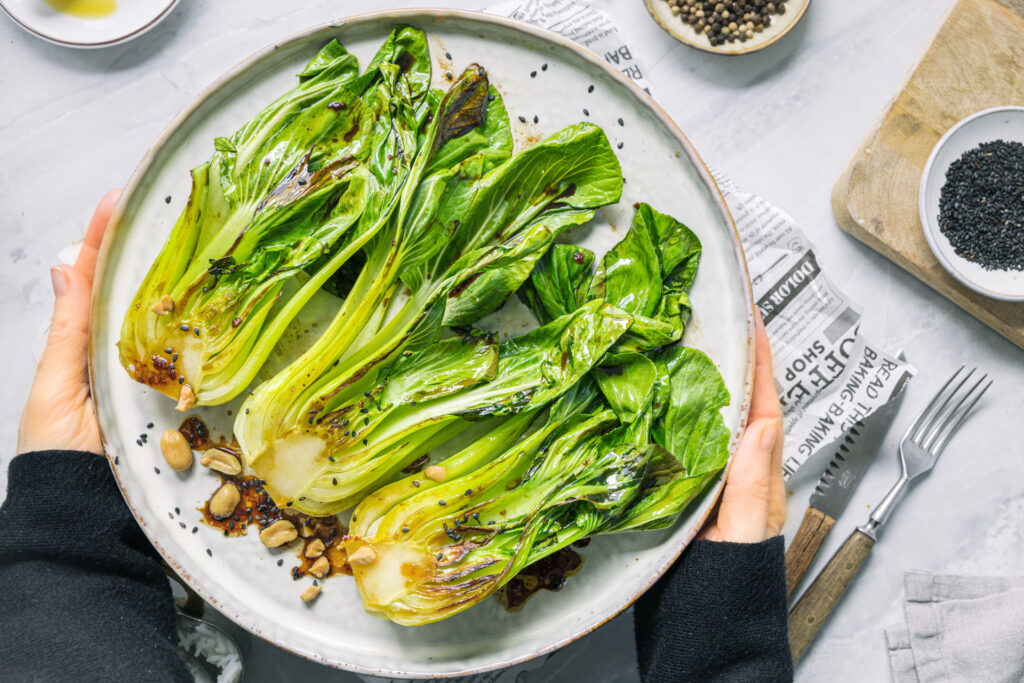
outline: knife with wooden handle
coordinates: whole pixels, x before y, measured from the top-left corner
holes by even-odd
[[[788,619],[789,637],[794,663],[800,659],[859,571],[875,543],[875,539],[859,529],[854,531],[802,596],[790,613]]]
[[[895,389],[893,398],[880,409],[866,419],[855,424],[841,441],[813,493],[799,529],[787,549],[785,558],[787,587],[787,598],[792,598],[801,580],[816,556],[838,517],[848,503],[865,470],[877,452],[902,400],[902,384]]]

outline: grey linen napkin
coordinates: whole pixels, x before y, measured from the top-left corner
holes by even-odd
[[[906,623],[888,627],[885,631],[894,683],[972,682],[981,681],[995,683],[1004,681],[1017,683],[1024,680],[1024,577],[982,577],[943,575],[921,570],[909,570],[905,576],[906,599],[905,607]]]

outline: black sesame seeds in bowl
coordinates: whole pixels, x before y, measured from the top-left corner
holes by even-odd
[[[937,260],[948,273],[970,289],[992,298],[1009,301],[1024,301],[1024,107],[1002,107],[979,112],[956,124],[937,143],[924,169],[919,196],[919,212],[924,235]]]
[[[718,54],[737,55],[759,50],[779,40],[799,22],[811,0],[644,0],[649,12],[661,27],[680,42],[704,51]]]

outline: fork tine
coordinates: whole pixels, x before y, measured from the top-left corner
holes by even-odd
[[[949,440],[978,401],[992,384],[992,379],[968,402],[964,403],[987,377],[985,374],[972,388],[948,417],[943,427],[933,438],[934,443],[924,447],[936,455],[940,454],[945,447]]]
[[[927,449],[927,444],[931,443],[936,435],[948,421],[956,410],[987,377],[987,374],[983,377],[961,397],[959,392],[977,369],[973,367],[935,412],[926,425],[921,428],[915,438],[915,442],[923,448]]]
[[[959,384],[950,391],[949,388],[967,366],[961,366],[947,381],[936,394],[907,431],[905,437],[916,443],[941,409],[951,396],[955,394],[974,370],[973,369],[962,379]]]
[[[988,379],[987,373],[981,377],[961,399],[943,416],[942,420],[928,435],[921,447],[937,456],[941,453],[948,441],[974,407],[975,403],[981,398],[992,384],[991,379],[985,384]]]
[[[947,381],[943,386],[936,394],[925,408],[917,417],[908,428],[903,438],[906,439],[911,438],[923,421],[925,417],[933,407],[941,396],[960,373],[964,370],[965,366],[963,364]]]

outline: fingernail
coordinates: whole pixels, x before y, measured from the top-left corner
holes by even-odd
[[[765,423],[760,436],[760,444],[762,448],[767,451],[771,451],[774,447],[778,437],[778,432],[779,430],[776,422],[773,420]]]
[[[67,276],[60,267],[52,267],[50,271],[53,290],[56,296],[61,297],[67,292],[69,284]]]

